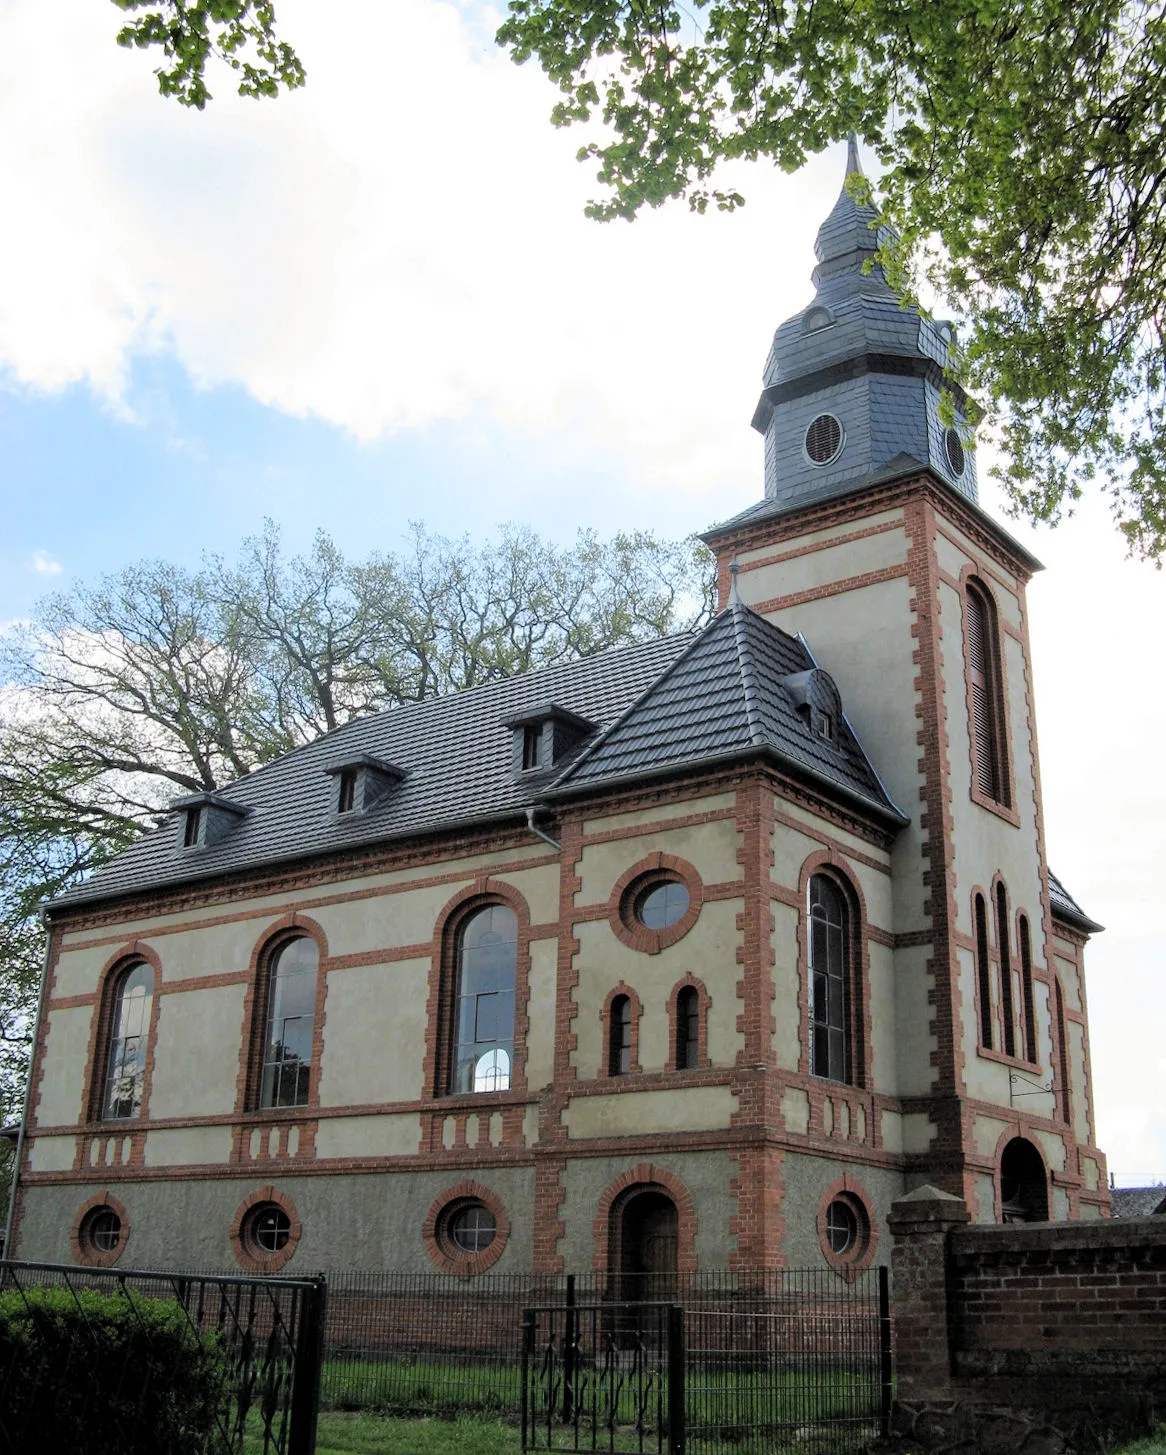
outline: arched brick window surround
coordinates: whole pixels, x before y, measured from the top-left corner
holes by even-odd
[[[613,888],[608,903],[609,922],[616,937],[629,948],[649,954],[655,954],[679,941],[690,931],[699,915],[703,900],[703,884],[695,867],[683,858],[655,851],[638,861],[620,876]],[[676,923],[659,930],[649,929],[637,920],[634,913],[634,904],[640,893],[655,880],[682,883],[688,891],[689,903],[687,911]]]
[[[850,1080],[844,1083],[865,1090],[870,1086],[871,1012],[869,993],[869,953],[866,906],[857,875],[841,855],[831,849],[813,852],[803,863],[799,878],[798,950],[800,1035],[799,1068],[804,1075],[811,1074],[810,1037],[811,1015],[809,889],[811,878],[820,873],[829,877],[840,890],[847,910],[848,936],[849,1015],[847,1029],[849,1040]],[[819,1084],[830,1085],[823,1077]]]
[[[70,1230],[70,1241],[75,1262],[80,1265],[98,1267],[110,1267],[117,1263],[123,1254],[131,1232],[130,1222],[124,1205],[108,1191],[104,1191],[82,1204],[73,1220]],[[82,1236],[82,1226],[90,1214],[107,1208],[120,1219],[120,1238],[116,1247],[104,1252],[93,1248]]]
[[[703,982],[690,973],[676,983],[670,994],[668,1004],[669,1028],[669,1064],[672,1069],[677,1069],[677,1057],[679,1030],[678,1015],[678,1003],[682,990],[691,989],[696,992],[698,1009],[697,1067],[684,1069],[707,1069],[712,1065],[707,1050],[709,1012],[712,1005],[712,1000]]]
[[[600,1014],[602,1034],[601,1064],[598,1071],[598,1076],[621,1079],[621,1073],[611,1072],[610,1065],[611,1013],[613,1004],[618,997],[626,996],[629,1002],[630,1018],[630,1049],[628,1075],[638,1073],[642,1070],[639,1059],[639,1031],[642,1012],[642,1003],[634,989],[621,980],[609,993]]]
[[[860,1272],[872,1265],[878,1246],[878,1233],[872,1209],[873,1203],[865,1188],[852,1174],[847,1173],[829,1185],[820,1199],[817,1218],[817,1230],[824,1258],[834,1271],[849,1281],[854,1280]],[[830,1206],[835,1201],[844,1201],[856,1216],[859,1231],[856,1243],[844,1253],[835,1253],[831,1247],[828,1234],[827,1217]]]
[[[992,880],[990,897],[987,908],[993,926],[995,943],[995,956],[1002,1035],[999,1048],[1006,1056],[1017,1057],[1017,1046],[1024,1044],[1018,1037],[1019,1022],[1017,988],[1020,978],[1013,973],[1019,962],[1019,951],[1014,952],[1011,940],[1011,919],[1007,886],[1000,875],[996,874]]]
[[[1018,1139],[1028,1142],[1035,1150],[1043,1167],[1049,1221],[1054,1220],[1052,1186],[1047,1155],[1035,1128],[1025,1117],[1020,1116],[999,1135],[994,1154],[993,1191],[994,1218],[997,1223],[1003,1222],[1001,1190],[1001,1166],[1004,1152],[1009,1143]]]
[[[485,1272],[495,1265],[504,1252],[510,1231],[510,1225],[504,1204],[492,1189],[474,1180],[465,1180],[446,1189],[431,1204],[423,1224],[422,1235],[430,1259],[443,1272],[466,1278]],[[496,1228],[494,1240],[478,1254],[465,1253],[455,1248],[443,1235],[443,1225],[458,1206],[467,1202],[478,1202],[487,1207],[494,1216]]]
[[[92,1025],[85,1082],[87,1089],[87,1120],[91,1123],[100,1123],[109,1056],[113,1006],[121,979],[136,965],[144,963],[152,968],[154,979],[145,1061],[142,1105],[139,1117],[122,1119],[105,1124],[111,1126],[138,1127],[147,1122],[160,1011],[162,970],[160,958],[151,946],[141,941],[135,941],[121,948],[107,960],[99,974],[96,1017]]]
[[[967,566],[960,575],[962,624],[967,702],[970,766],[970,795],[973,800],[1018,824],[1019,820],[1013,804],[1012,773],[1007,705],[1008,697],[998,610],[994,593],[974,567]],[[974,681],[970,620],[977,608],[982,624],[983,681]],[[980,762],[985,753],[991,759],[991,768]],[[990,788],[984,780],[989,777],[995,781]]]
[[[236,1211],[231,1227],[230,1240],[236,1261],[248,1272],[259,1274],[273,1274],[281,1270],[294,1255],[303,1230],[295,1205],[291,1198],[273,1185],[268,1185],[254,1191],[245,1198]],[[290,1223],[288,1239],[284,1247],[268,1254],[254,1247],[247,1238],[244,1230],[246,1219],[253,1209],[265,1203],[274,1203],[288,1216]]]
[[[697,1221],[692,1195],[679,1177],[658,1164],[642,1163],[629,1169],[611,1182],[600,1197],[593,1225],[594,1252],[593,1269],[602,1274],[619,1265],[619,1228],[623,1207],[631,1198],[645,1192],[663,1193],[671,1199],[677,1210],[677,1272],[681,1274],[697,1271],[696,1243]]]
[[[242,1051],[235,1112],[288,1118],[318,1106],[327,991],[328,947],[325,933],[317,921],[297,912],[285,916],[268,927],[252,952],[247,990],[244,1002],[244,1024],[247,1029]],[[312,1057],[307,1106],[262,1108],[260,1104],[262,1071],[273,958],[290,941],[303,937],[314,940],[319,953],[313,1025]]]
[[[423,1084],[434,1097],[449,1097],[456,1029],[458,964],[457,959],[459,930],[475,912],[492,904],[504,904],[514,912],[517,923],[517,938],[513,1056],[509,1092],[468,1092],[468,1098],[480,1103],[526,1094],[525,1064],[528,1029],[528,993],[530,962],[530,913],[526,900],[513,886],[499,879],[483,878],[454,895],[439,914],[432,943]]]

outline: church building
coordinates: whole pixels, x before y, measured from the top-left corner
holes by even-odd
[[[947,371],[951,332],[900,303],[875,262],[874,214],[844,189],[818,234],[813,302],[777,329],[752,423],[764,438],[764,499],[705,534],[719,565],[720,611],[706,627],[355,721],[219,791],[174,802],[167,821],[48,907],[49,953],[18,1176],[12,1253],[19,1258],[104,1265],[248,1269],[650,1273],[830,1266],[843,1276],[888,1258],[890,1203],[924,1181],[963,1196],[978,1221],[1108,1216],[1107,1174],[1095,1135],[1082,950],[1096,926],[1051,873],[1046,860],[1025,589],[1039,563],[979,507],[968,400]]]

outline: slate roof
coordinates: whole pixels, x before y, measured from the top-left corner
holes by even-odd
[[[617,723],[589,745],[552,788],[548,797],[597,782],[639,777],[756,750],[820,781],[895,823],[907,822],[889,798],[869,760],[841,714],[834,743],[812,732],[782,680],[815,668],[815,661],[806,644],[737,602],[723,611]]]
[[[1166,1215],[1166,1186],[1159,1184],[1151,1187],[1111,1189],[1111,1197],[1112,1217],[1117,1218],[1131,1218],[1158,1215]]]
[[[1050,870],[1048,877],[1051,909],[1054,917],[1071,924],[1090,933],[1100,932],[1105,928],[1088,917],[1058,879]]]
[[[840,712],[836,744],[812,734],[781,680],[816,666],[807,645],[736,603],[701,631],[626,648],[357,720],[219,790],[216,796],[245,811],[218,842],[184,850],[176,814],[50,905],[68,907],[465,825],[520,817],[529,803],[564,798],[600,786],[753,753],[773,758],[896,825],[904,821]],[[588,745],[552,770],[515,776],[511,722],[552,702],[599,727]],[[329,770],[363,756],[393,763],[405,776],[368,813],[340,816],[331,811],[336,783]]]

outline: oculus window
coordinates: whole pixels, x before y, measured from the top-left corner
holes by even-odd
[[[456,1053],[450,1090],[455,1093],[496,1093],[510,1090],[512,1073],[517,967],[518,931],[516,915],[508,906],[496,904],[483,907],[465,921],[457,937]]]
[[[687,886],[678,880],[653,881],[639,890],[634,899],[633,916],[638,923],[648,929],[659,930],[667,928],[679,922],[688,911],[690,898]]]

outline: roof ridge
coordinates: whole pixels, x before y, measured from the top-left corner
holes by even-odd
[[[757,706],[757,689],[752,658],[749,648],[747,633],[742,614],[749,609],[738,600],[726,609],[732,614],[733,630],[744,700],[744,704],[751,742],[758,745],[772,745],[761,721]]]

